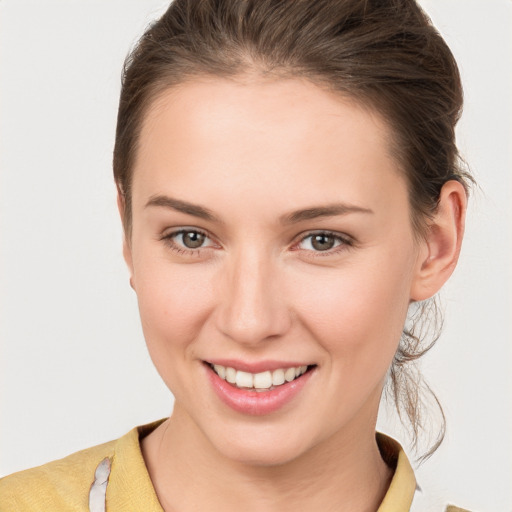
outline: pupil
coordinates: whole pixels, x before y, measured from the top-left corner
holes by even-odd
[[[186,247],[191,248],[197,248],[201,246],[204,242],[205,235],[204,235],[200,233],[191,231],[192,232],[186,232],[183,237],[183,242]]]
[[[320,251],[324,251],[332,248],[334,244],[334,238],[329,235],[318,234],[320,235],[314,235],[312,241],[312,246],[316,249]]]

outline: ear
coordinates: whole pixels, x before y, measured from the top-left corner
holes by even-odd
[[[433,219],[429,223],[428,231],[419,253],[416,272],[411,289],[411,301],[417,301],[427,300],[438,292],[454,271],[459,257],[464,231],[467,202],[466,192],[461,183],[452,180],[445,183],[442,188],[438,207]]]
[[[133,277],[133,262],[131,248],[125,229],[123,227],[123,256],[128,268],[130,275],[130,285],[134,290]],[[125,209],[125,197],[123,193],[118,184],[117,185],[117,203],[118,209],[121,219],[123,225]]]

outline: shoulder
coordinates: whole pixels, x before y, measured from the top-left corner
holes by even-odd
[[[93,482],[97,484],[96,478],[102,478],[99,487],[103,487],[103,495],[109,510],[145,510],[149,512],[163,512],[160,506],[141,453],[140,440],[164,422],[165,418],[149,424],[136,427],[118,439],[80,451],[66,457],[35,468],[15,473],[0,480],[0,512],[89,512],[89,499]],[[96,471],[105,458],[109,459],[111,464],[107,473],[98,475]]]
[[[443,489],[436,492],[431,489],[426,489],[422,484],[421,488],[418,488],[415,494],[413,502],[409,512],[423,512],[427,511],[446,512],[471,512],[469,509],[450,504],[450,500],[446,499],[447,490]]]
[[[56,512],[63,511],[87,511],[89,490],[94,477],[95,470],[100,461],[107,457],[112,457],[116,441],[112,441],[74,453],[66,457],[32,469],[21,471],[0,479],[0,512],[46,511],[51,510]]]

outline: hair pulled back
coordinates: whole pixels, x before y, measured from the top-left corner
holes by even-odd
[[[131,185],[140,131],[148,108],[163,91],[199,76],[234,78],[254,73],[270,78],[303,78],[376,110],[387,122],[393,135],[391,150],[408,185],[412,223],[418,236],[425,235],[429,218],[436,210],[443,184],[450,180],[460,181],[467,188],[472,179],[461,164],[455,141],[455,126],[461,114],[463,95],[459,72],[452,53],[427,16],[413,0],[175,0],[162,17],[148,28],[125,62],[118,115],[113,165],[115,179],[124,202],[124,227],[128,241],[131,233]],[[421,303],[406,327],[389,373],[389,390],[394,398],[401,419],[408,421],[415,446],[419,432],[424,426],[421,411],[429,393],[440,412],[442,421],[427,457],[438,447],[444,436],[445,420],[437,399],[426,385],[412,363],[433,346],[438,336],[426,347],[417,331],[424,310],[437,308],[434,302]]]

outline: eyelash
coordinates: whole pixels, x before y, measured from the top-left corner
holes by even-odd
[[[316,232],[311,232],[302,237],[296,245],[298,245],[302,243],[306,240],[319,235],[325,236],[334,239],[334,244],[339,243],[332,248],[324,251],[307,250],[308,253],[310,253],[309,257],[325,257],[335,255],[345,251],[349,249],[354,246],[354,241],[346,235],[341,235],[341,234],[329,231],[314,231]],[[301,250],[299,249],[293,249],[296,250]]]
[[[182,229],[166,234],[160,238],[166,244],[168,248],[180,255],[187,255],[199,257],[203,250],[207,247],[200,247],[196,249],[192,249],[177,245],[174,241],[174,238],[180,235],[187,233],[193,233],[202,235],[206,238],[211,239],[208,233],[198,229]]]
[[[354,246],[354,242],[350,237],[341,235],[337,233],[329,231],[315,231],[307,234],[300,239],[294,246],[294,247],[302,243],[313,236],[321,235],[334,238],[334,243],[339,243],[334,248],[324,251],[305,250],[310,253],[309,257],[322,257],[331,256],[347,250]],[[181,229],[164,235],[160,238],[167,246],[170,249],[178,254],[200,257],[203,250],[212,246],[200,247],[196,249],[192,249],[177,245],[173,238],[186,233],[193,233],[201,235],[211,240],[211,238],[207,232],[197,229]],[[301,250],[295,248],[292,250]]]

